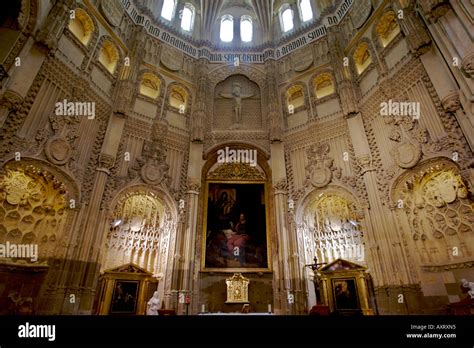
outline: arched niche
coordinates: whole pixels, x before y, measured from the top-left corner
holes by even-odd
[[[469,183],[462,177],[462,173],[457,164],[449,159],[440,157],[428,160],[405,172],[395,179],[391,191],[391,197],[393,204],[393,208],[401,227],[401,232],[405,239],[409,249],[420,266],[432,266],[450,263],[461,263],[471,258],[474,241],[473,227],[474,223],[474,214],[473,209],[474,201],[468,187]]]
[[[227,77],[215,85],[213,97],[213,123],[212,125],[214,129],[263,129],[264,123],[262,115],[262,100],[261,90],[258,84],[245,75],[241,74],[235,74]],[[238,116],[237,112],[238,107]]]
[[[32,261],[44,261],[50,258],[58,258],[65,257],[66,250],[61,247],[61,240],[65,241],[69,239],[72,215],[80,205],[80,197],[77,184],[66,174],[41,161],[25,158],[21,161],[11,161],[6,163],[0,173],[0,243],[12,243],[37,245],[37,259]]]
[[[158,292],[163,300],[165,289],[170,288],[177,224],[177,208],[172,198],[165,191],[146,185],[133,185],[120,190],[110,202],[108,212],[102,256],[101,271],[132,263],[151,273],[159,280]]]

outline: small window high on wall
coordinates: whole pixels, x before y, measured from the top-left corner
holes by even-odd
[[[233,17],[230,15],[224,15],[221,20],[220,33],[220,39],[224,42],[232,42],[233,38]]]
[[[195,11],[194,6],[189,3],[186,3],[184,7],[182,12],[181,23],[181,28],[186,31],[191,31],[192,27],[193,27],[194,17]]]
[[[311,5],[310,0],[301,0],[300,3],[301,18],[303,22],[305,22],[311,20],[313,17],[313,13]]]
[[[185,112],[187,108],[188,93],[185,89],[179,86],[173,86],[170,93],[169,98],[169,105],[173,107],[180,110],[180,111]]]
[[[157,76],[151,73],[144,73],[142,79],[140,86],[140,94],[144,95],[153,99],[155,99],[159,96],[160,88],[161,81],[160,80]]]
[[[355,64],[357,71],[358,74],[360,74],[369,66],[372,61],[370,54],[369,49],[368,43],[364,42],[363,42],[358,45],[358,46],[355,51],[353,56]]]
[[[112,42],[108,40],[104,42],[99,56],[99,60],[102,65],[112,74],[114,74],[118,61],[119,57],[119,53],[117,48],[116,47]]]
[[[252,18],[249,16],[242,16],[240,26],[241,36],[241,40],[244,42],[251,42],[253,37],[253,31]]]
[[[287,32],[293,29],[294,28],[293,17],[293,12],[289,6],[287,4],[286,8],[282,7],[281,14],[281,20],[283,32]]]
[[[315,78],[314,82],[315,94],[317,98],[322,98],[326,96],[331,95],[335,90],[331,75],[328,73],[322,73]]]
[[[92,21],[88,14],[82,9],[79,8],[74,11],[75,15],[74,18],[69,20],[68,28],[74,35],[83,45],[87,46],[90,40],[95,29]]]
[[[163,3],[163,5],[161,13],[161,17],[169,21],[171,21],[173,17],[176,5],[176,0],[164,0]]]
[[[397,35],[400,31],[400,29],[397,22],[395,13],[393,11],[389,11],[382,16],[379,21],[376,27],[376,31],[378,35],[383,47],[386,47]]]
[[[286,93],[287,107],[289,113],[292,114],[298,108],[305,105],[305,97],[303,89],[304,88],[300,85],[294,85],[288,89]]]

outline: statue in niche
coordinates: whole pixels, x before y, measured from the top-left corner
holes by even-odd
[[[241,94],[241,85],[238,83],[233,83],[232,93],[230,94],[220,93],[220,96],[227,99],[234,99],[234,104],[235,120],[234,125],[230,128],[233,129],[238,129],[241,122],[242,99],[245,99],[250,98],[254,96],[254,93],[250,94]]]

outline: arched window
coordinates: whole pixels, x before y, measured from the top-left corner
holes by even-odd
[[[281,21],[283,32],[287,32],[293,29],[294,28],[293,17],[293,12],[289,6],[290,5],[283,5],[281,11]]]
[[[79,8],[74,10],[74,18],[69,20],[68,28],[73,34],[83,45],[87,46],[91,38],[95,28],[93,23],[91,19],[87,13],[83,10]]]
[[[249,16],[247,16],[246,15],[241,17],[240,29],[241,35],[241,40],[244,42],[251,42],[253,37],[253,29],[252,18]]]
[[[355,51],[353,57],[355,65],[357,69],[358,74],[360,74],[369,66],[372,61],[369,50],[368,44],[369,43],[363,42],[358,45],[358,46]]]
[[[191,31],[193,26],[194,18],[195,14],[195,10],[194,6],[187,2],[184,6],[182,13],[181,22],[181,28],[186,31]]]
[[[334,86],[333,81],[330,74],[328,73],[323,73],[319,75],[314,79],[314,88],[315,94],[317,98],[322,98],[331,94],[334,93],[335,89]]]
[[[230,15],[224,15],[222,18],[221,22],[220,31],[220,39],[224,42],[231,42],[233,39],[233,17]]]
[[[102,65],[112,74],[114,74],[118,62],[119,56],[118,50],[116,47],[111,41],[108,40],[104,42],[99,56],[99,60]]]
[[[169,95],[169,102],[170,106],[180,110],[180,113],[184,113],[186,111],[187,107],[188,95],[187,91],[183,88],[175,85],[171,89],[171,91]]]
[[[310,0],[300,0],[300,4],[299,2],[301,17],[302,21],[305,22],[311,20],[313,17],[313,13],[311,5]]]
[[[400,29],[395,16],[396,16],[393,11],[389,11],[382,16],[379,21],[376,27],[376,31],[381,42],[383,47],[386,47],[397,35],[400,31]]]
[[[288,112],[291,114],[298,108],[305,105],[305,99],[303,87],[300,85],[294,85],[288,89],[286,93],[286,97]]]
[[[164,0],[163,3],[163,5],[161,13],[161,17],[169,21],[171,21],[173,17],[176,6],[176,0]]]
[[[159,96],[160,90],[161,81],[160,80],[157,76],[151,73],[144,73],[142,79],[140,86],[140,94],[144,95],[153,99],[155,99]]]

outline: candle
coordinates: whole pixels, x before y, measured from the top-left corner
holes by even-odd
[[[202,304],[201,312],[204,313],[205,313],[205,304]]]
[[[272,312],[272,308],[271,304],[268,304],[268,312],[271,313]]]

